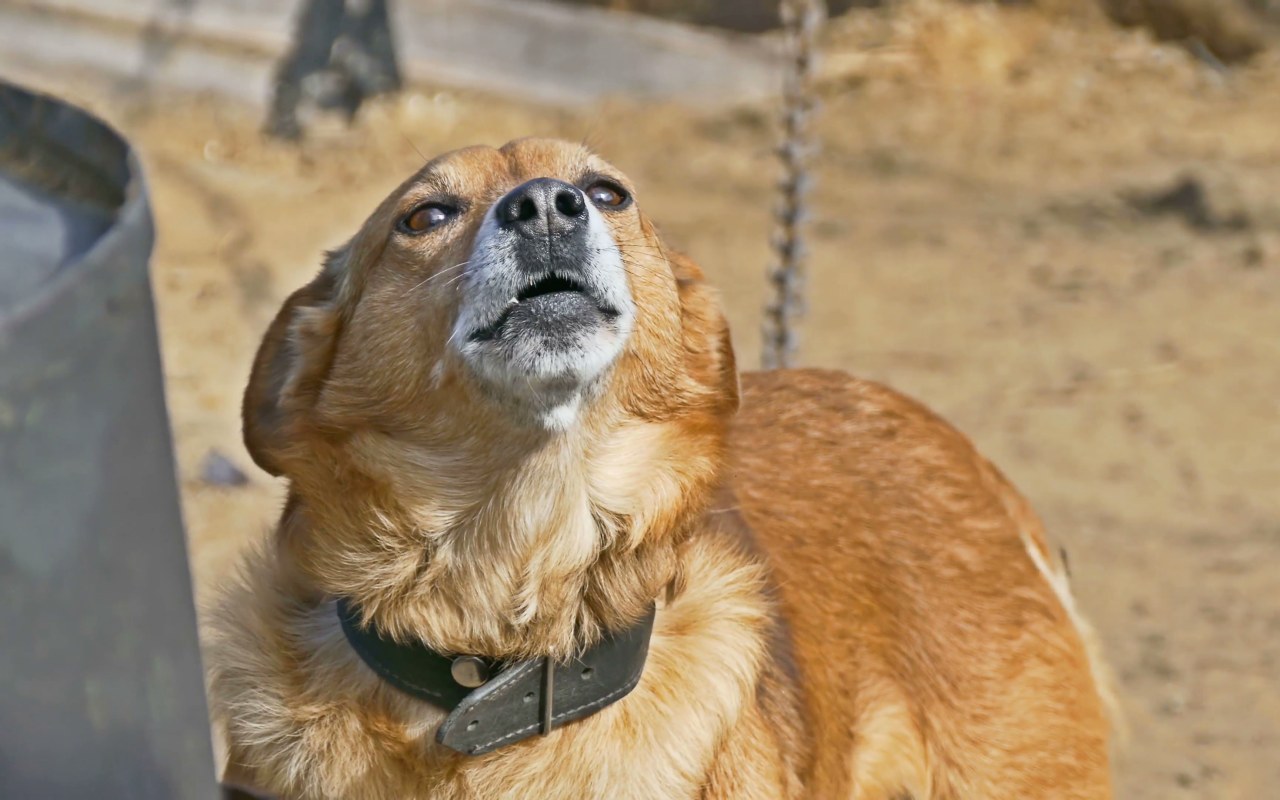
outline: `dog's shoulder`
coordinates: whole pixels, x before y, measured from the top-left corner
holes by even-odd
[[[746,530],[768,563],[794,643],[799,677],[815,738],[823,741],[814,779],[824,790],[843,797],[852,780],[921,797],[952,790],[963,796],[994,796],[985,781],[996,779],[1035,796],[1038,777],[1066,772],[1105,776],[1106,729],[1082,632],[1055,581],[1039,521],[1023,498],[959,431],[921,404],[882,385],[833,371],[797,370],[743,375],[743,404],[730,436],[730,483]],[[1048,754],[1031,768],[1018,766],[1014,753],[1018,750]],[[1007,743],[1010,749],[975,747],[972,737]],[[937,764],[960,764],[942,772]]]

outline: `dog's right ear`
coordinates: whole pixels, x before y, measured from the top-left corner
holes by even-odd
[[[324,269],[312,282],[290,295],[270,325],[256,355],[242,405],[243,435],[249,455],[262,469],[275,476],[284,474],[283,460],[291,440],[290,429],[309,412],[328,373],[341,323],[341,315],[338,305],[338,288],[346,265],[348,249],[329,253]]]

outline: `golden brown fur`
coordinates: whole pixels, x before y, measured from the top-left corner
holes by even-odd
[[[635,210],[609,217],[638,313],[624,349],[570,427],[556,431],[533,425],[471,375],[448,345],[459,293],[453,277],[467,260],[484,209],[523,180],[548,175],[572,182],[591,172],[626,179],[582,147],[526,139],[499,150],[473,148],[435,160],[393,193],[314,282],[290,297],[264,339],[245,398],[245,439],[259,465],[290,480],[289,502],[271,544],[252,556],[220,606],[210,686],[216,720],[228,743],[231,776],[283,796],[303,798],[918,798],[1108,798],[1107,728],[1081,630],[1049,579],[1057,579],[1035,517],[1011,487],[956,431],[915,403],[886,389],[836,373],[805,371],[745,375],[740,389],[723,317],[697,266],[664,248],[652,226]],[[636,620],[657,597],[659,610],[644,679],[627,699],[553,733],[478,757],[462,757],[433,743],[443,713],[382,684],[353,654],[335,623],[333,600],[350,596],[383,630],[445,650],[501,657],[565,656]],[[395,221],[433,192],[465,198],[473,210],[439,236],[408,240],[393,233]]]

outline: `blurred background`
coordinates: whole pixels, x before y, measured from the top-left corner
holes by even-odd
[[[832,0],[813,85],[821,104],[807,240],[811,256],[799,361],[884,381],[925,401],[964,431],[1026,492],[1068,554],[1080,603],[1102,633],[1132,735],[1116,761],[1119,798],[1266,798],[1280,785],[1280,278],[1280,3],[1269,0],[1050,0],[1006,2]],[[197,601],[206,600],[245,547],[267,534],[280,508],[281,486],[253,466],[240,442],[238,405],[256,343],[283,298],[317,271],[322,251],[346,240],[379,200],[430,156],[461,146],[540,134],[586,141],[628,174],[668,240],[700,262],[724,294],[741,366],[757,365],[776,192],[782,61],[776,0],[405,0],[348,2],[371,27],[345,28],[312,58],[298,39],[304,3],[288,0],[0,0],[0,77],[61,96],[95,112],[129,137],[145,168],[158,235],[151,270]],[[389,12],[390,45],[377,37],[379,8]]]

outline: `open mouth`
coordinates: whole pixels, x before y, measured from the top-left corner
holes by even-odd
[[[501,338],[508,329],[517,334],[521,332],[558,333],[563,334],[616,318],[619,312],[598,299],[588,287],[571,277],[559,274],[548,274],[522,289],[508,301],[507,305],[491,324],[472,333],[468,339],[477,342]]]
[[[573,280],[562,276],[553,274],[543,278],[519,292],[515,299],[515,303],[522,303],[535,298],[561,293],[570,292],[587,295],[587,291],[585,287]]]

